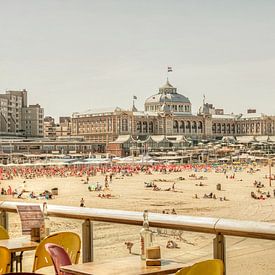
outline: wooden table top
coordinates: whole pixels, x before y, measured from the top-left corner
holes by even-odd
[[[141,260],[139,256],[129,256],[131,257],[119,258],[115,259],[106,261],[99,263],[92,262],[80,264],[65,266],[61,267],[61,271],[76,275],[112,275],[116,274],[139,275],[157,275],[172,274],[181,269],[182,268],[187,266],[187,264],[182,263],[171,260],[162,260],[161,266],[146,266],[146,262]]]
[[[26,238],[22,238],[14,238],[10,239],[0,240],[0,246],[2,246],[8,248],[12,253],[15,252],[21,252],[26,251],[35,250],[38,245],[38,243],[34,242],[31,241]]]

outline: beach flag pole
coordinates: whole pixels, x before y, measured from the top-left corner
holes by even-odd
[[[167,82],[168,80],[168,76],[170,72],[173,72],[173,70],[171,66],[167,66]]]

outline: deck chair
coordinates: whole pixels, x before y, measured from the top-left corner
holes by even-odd
[[[33,267],[33,272],[41,268],[53,265],[53,263],[51,257],[45,248],[45,244],[50,243],[56,244],[63,247],[69,256],[70,258],[72,263],[77,264],[79,259],[80,253],[81,242],[80,238],[76,233],[70,232],[59,232],[61,233],[57,233],[50,235],[43,240],[41,242],[37,247],[35,253],[35,255]]]
[[[0,247],[0,274],[5,274],[5,273],[10,271],[10,267],[11,257],[9,249],[8,249],[5,247]]]
[[[54,265],[56,275],[70,275],[69,273],[63,272],[60,269],[61,266],[70,265],[72,264],[71,260],[68,254],[64,249],[63,247],[52,243],[46,243],[45,246],[46,251],[50,254],[52,261]]]
[[[216,259],[213,260],[209,260],[200,262],[195,264],[190,267],[184,268],[175,273],[177,274],[175,275],[223,275],[224,267],[223,261]]]

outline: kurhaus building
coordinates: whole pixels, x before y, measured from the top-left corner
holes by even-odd
[[[91,110],[85,113],[74,113],[72,117],[72,135],[81,136],[94,144],[93,150],[100,152],[108,152],[118,156],[133,154],[138,154],[150,150],[176,150],[185,147],[192,141],[198,141],[204,139],[220,139],[227,136],[238,138],[244,136],[248,137],[263,136],[267,139],[273,138],[275,134],[275,116],[269,116],[261,114],[257,114],[255,110],[248,110],[247,114],[243,115],[225,114],[222,109],[215,109],[212,104],[205,103],[205,99],[197,115],[192,114],[192,105],[189,99],[183,95],[177,92],[177,88],[171,85],[168,80],[164,86],[160,87],[158,92],[146,99],[144,106],[145,111],[138,111],[133,103],[132,110],[124,110],[118,107],[110,110]]]

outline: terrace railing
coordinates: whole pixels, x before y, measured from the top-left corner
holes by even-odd
[[[203,233],[212,234],[216,235],[213,241],[213,257],[222,260],[226,265],[226,259],[225,236],[233,236],[271,240],[275,240],[275,223],[248,221],[230,219],[192,216],[174,215],[166,215],[154,213],[149,213],[150,226],[158,228],[162,228]],[[93,221],[131,225],[135,225],[142,226],[143,220],[143,212],[102,209],[77,207],[58,205],[48,205],[48,216],[53,217],[65,218],[83,220],[82,227],[82,248],[83,262],[93,261]],[[33,205],[33,203],[10,202],[9,201],[0,202],[0,224],[8,230],[8,212],[17,213],[17,205]]]

